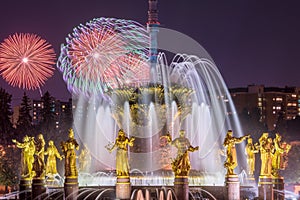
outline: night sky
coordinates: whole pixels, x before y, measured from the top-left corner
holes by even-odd
[[[296,0],[283,1],[279,0],[229,0],[225,1],[215,0],[159,0],[159,21],[163,27],[181,32],[193,38],[206,49],[218,67],[229,88],[236,87],[245,87],[250,84],[262,84],[266,86],[276,86],[280,87],[289,86],[300,86],[300,1]],[[111,17],[135,20],[143,25],[147,23],[148,0],[38,0],[1,0],[0,9],[0,42],[15,32],[34,33],[47,40],[54,47],[57,57],[60,53],[60,45],[65,42],[65,38],[68,34],[73,32],[73,28],[94,18],[103,17]],[[60,72],[56,70],[55,75],[51,77],[41,89],[43,93],[49,91],[51,95],[64,101],[70,97]],[[0,78],[1,87],[5,88],[7,92],[13,95],[13,101],[17,103],[23,95],[23,90],[8,86],[2,78]],[[39,91],[26,92],[32,98],[40,98]]]

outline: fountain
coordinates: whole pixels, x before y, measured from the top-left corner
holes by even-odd
[[[236,146],[238,162],[229,161],[227,152],[227,175],[223,164],[226,158],[223,145],[225,134],[228,130],[233,130],[236,135],[244,140],[240,125],[229,93],[225,83],[218,69],[207,53],[201,57],[184,54],[176,54],[169,64],[166,54],[158,51],[159,33],[165,31],[159,27],[157,15],[157,0],[149,0],[149,9],[148,31],[141,25],[133,21],[110,18],[103,18],[95,19],[74,29],[74,33],[67,38],[67,44],[62,46],[58,67],[62,72],[69,89],[73,93],[74,119],[74,130],[76,139],[80,142],[79,146],[85,146],[91,156],[91,166],[77,174],[76,167],[65,165],[71,168],[66,170],[71,174],[65,176],[64,190],[60,187],[52,187],[48,189],[48,199],[62,199],[64,195],[68,199],[112,199],[116,198],[123,199],[182,199],[186,200],[192,197],[196,199],[237,199],[246,194],[246,198],[257,198],[257,188],[252,186],[240,188],[240,182],[247,169],[245,156],[241,155],[241,148],[244,153],[244,145]],[[114,145],[121,140],[117,134],[122,129],[122,137],[128,138],[128,162],[131,170],[125,172],[118,169],[115,174],[116,156],[115,152],[108,152],[114,149]],[[194,147],[187,145],[184,154],[188,161],[184,168],[180,168],[176,151],[168,144],[173,143],[172,138],[177,138],[184,129],[184,136]],[[187,154],[188,150],[193,153]]]
[[[142,186],[153,187],[162,186],[179,188],[173,192],[177,195],[181,187],[194,186],[223,186],[226,171],[223,166],[223,141],[227,130],[232,129],[238,134],[242,134],[227,87],[219,71],[207,53],[200,58],[194,55],[176,54],[169,64],[166,54],[158,52],[159,33],[165,31],[159,27],[157,11],[157,1],[149,0],[149,16],[147,30],[136,22],[106,18],[95,19],[74,29],[74,33],[68,36],[66,45],[62,45],[62,52],[59,59],[58,66],[62,72],[69,89],[73,93],[74,117],[74,129],[80,141],[88,147],[92,157],[92,166],[89,172],[79,173],[79,186],[116,186],[119,192],[120,188],[119,175],[114,173],[116,154],[108,152],[117,135],[118,130],[122,129],[128,138],[135,137],[134,145],[128,147],[128,158],[130,166],[130,178],[122,177],[124,192],[128,198],[129,187],[125,185],[132,185],[132,191]],[[190,154],[191,169],[184,174],[174,175],[172,171],[171,160],[176,154],[175,149],[167,144],[165,137],[177,138],[180,130],[185,130],[185,137],[194,145],[199,147],[199,151]],[[180,192],[184,200],[188,198],[189,189],[184,189]],[[239,159],[240,172],[247,168],[244,160]],[[93,46],[89,47],[90,42],[89,38],[93,38]],[[102,179],[99,183],[99,174]]]

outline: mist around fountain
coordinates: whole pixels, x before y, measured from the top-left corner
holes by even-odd
[[[122,128],[129,137],[133,136],[144,141],[129,150],[129,155],[131,171],[137,176],[146,177],[152,177],[153,181],[149,180],[148,184],[162,184],[164,179],[154,182],[154,174],[160,177],[163,170],[166,177],[173,176],[170,170],[171,159],[175,157],[176,150],[172,148],[163,154],[163,150],[160,144],[160,136],[170,133],[173,138],[177,137],[180,129],[186,130],[186,136],[194,146],[199,146],[201,150],[190,154],[192,168],[190,184],[219,185],[224,183],[225,170],[223,166],[224,158],[223,140],[228,129],[232,129],[236,135],[242,133],[235,115],[235,110],[225,83],[218,69],[210,59],[177,53],[169,65],[164,53],[160,53],[157,60],[156,73],[158,82],[154,88],[161,88],[154,95],[159,101],[163,100],[163,103],[153,102],[153,96],[149,95],[153,86],[143,83],[136,83],[114,92],[105,94],[105,98],[80,96],[75,100],[74,127],[80,139],[89,149],[93,158],[90,174],[104,173],[102,177],[107,177],[115,170],[115,153],[109,153],[105,147],[114,141],[118,130]],[[130,97],[138,92],[137,102],[145,106],[133,112]],[[242,159],[238,166],[244,167]],[[135,120],[140,119],[145,121],[141,123]],[[166,181],[166,185],[173,183]]]

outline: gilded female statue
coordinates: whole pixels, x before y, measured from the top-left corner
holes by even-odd
[[[284,148],[283,150],[281,142],[281,137],[277,132],[276,135],[273,141],[274,147],[274,151],[272,159],[272,174],[274,177],[278,177],[279,175],[280,166],[281,160],[281,156],[284,152]]]
[[[261,159],[261,169],[260,176],[271,176],[272,168],[272,163],[273,149],[274,149],[273,145],[272,138],[268,138],[268,133],[263,133],[259,140]]]
[[[30,157],[30,147],[31,149],[30,142],[30,137],[28,137],[27,135],[23,137],[23,142],[19,142],[15,140],[17,139],[13,139],[12,142],[16,144],[17,148],[18,148],[22,149],[21,156],[21,174],[22,178],[31,178],[32,176],[32,160]]]
[[[233,138],[233,134],[232,130],[228,130],[228,131],[223,144],[224,147],[227,148],[226,153],[226,160],[224,164],[224,165],[227,169],[227,175],[235,175],[234,170],[238,165],[237,159],[236,152],[235,144],[240,143],[245,140],[245,139],[250,137],[250,135],[243,136],[238,138],[234,137]]]
[[[76,166],[76,154],[75,150],[77,150],[79,149],[79,145],[74,137],[74,133],[72,128],[70,129],[69,130],[69,138],[66,142],[62,142],[61,144],[62,152],[64,153],[65,161],[65,177],[77,177],[78,175],[77,169]]]
[[[48,155],[47,159],[46,168],[46,174],[48,177],[52,177],[56,174],[58,173],[57,170],[56,164],[56,160],[57,158],[61,160],[62,160],[62,157],[58,151],[52,140],[51,139],[48,143],[48,147],[46,151],[45,150],[45,155]]]
[[[247,144],[245,148],[245,152],[247,156],[248,173],[249,178],[254,176],[255,166],[255,154],[259,152],[259,148],[257,143],[255,144],[253,144],[252,140],[253,139],[249,137],[247,140]]]
[[[177,148],[177,154],[176,158],[172,161],[171,166],[172,164],[172,169],[175,174],[175,176],[187,176],[189,173],[191,166],[189,158],[189,152],[193,152],[200,149],[199,148],[198,146],[196,147],[191,146],[189,139],[185,137],[185,131],[180,129],[179,136],[173,140],[172,139],[170,135],[167,135],[168,142],[173,146]]]
[[[43,135],[41,134],[39,134],[37,140],[35,144],[35,152],[34,159],[33,168],[35,172],[35,177],[42,178],[45,176],[45,170],[44,153],[45,141]]]
[[[130,138],[130,139],[127,137],[122,129],[120,129],[118,133],[118,135],[112,147],[106,147],[109,151],[110,152],[111,152],[115,149],[117,149],[116,160],[116,172],[118,177],[123,176],[129,176],[129,171],[128,152],[127,146],[133,146],[135,138],[133,137]]]
[[[85,144],[84,147],[81,151],[79,155],[79,171],[82,172],[88,172],[90,167],[91,161],[91,155],[89,150],[86,146]]]

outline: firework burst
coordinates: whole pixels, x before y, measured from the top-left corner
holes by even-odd
[[[10,85],[25,89],[36,89],[43,85],[47,79],[53,75],[53,71],[55,68],[51,65],[55,64],[55,54],[53,48],[45,40],[38,36],[34,34],[25,33],[15,34],[10,36],[4,40],[4,42],[0,44],[0,69],[2,77],[7,81]]]
[[[62,45],[61,52],[57,66],[61,71],[70,91],[76,94],[85,94],[86,96],[103,94],[107,90],[121,87],[125,85],[148,81],[149,79],[148,52],[148,46],[149,38],[146,29],[141,25],[133,21],[110,18],[99,18],[74,28],[74,32],[66,38],[66,45]]]

